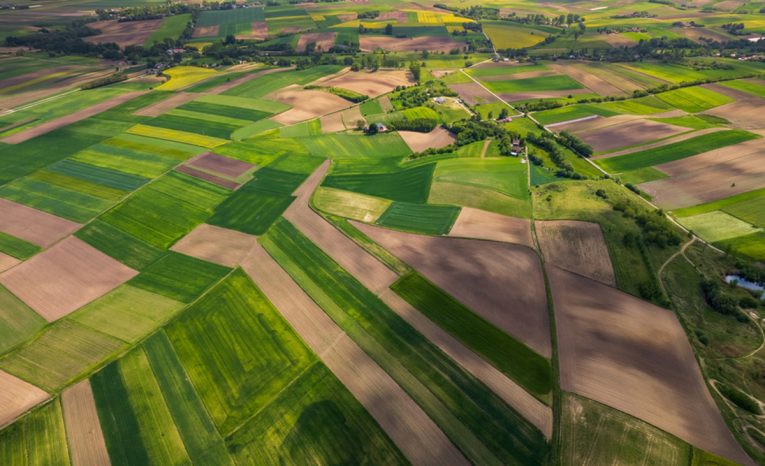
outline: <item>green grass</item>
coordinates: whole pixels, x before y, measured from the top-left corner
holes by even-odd
[[[363,116],[373,115],[383,113],[383,111],[378,100],[368,100],[360,105],[360,109]]]
[[[0,353],[4,353],[15,346],[27,340],[43,328],[46,324],[45,320],[4,287],[0,285]]]
[[[237,271],[186,310],[166,331],[181,361],[213,420],[223,435],[229,435],[251,416],[267,405],[279,392],[315,361],[315,357],[273,307],[267,299],[242,271]]]
[[[27,242],[23,240],[2,232],[0,232],[0,253],[4,253],[20,260],[25,260],[32,256],[42,249],[38,246]]]
[[[690,113],[697,113],[722,105],[735,101],[734,99],[723,94],[698,86],[682,88],[658,94],[657,97],[663,101],[674,107]]]
[[[253,21],[262,21],[265,19],[263,8],[254,8],[204,11],[200,15],[197,26],[211,26],[218,25],[219,29],[216,37],[224,38],[228,35],[245,34],[251,32]]]
[[[155,261],[164,254],[162,250],[138,239],[107,223],[98,220],[94,220],[76,232],[75,236],[102,252],[136,270],[140,270]]]
[[[721,249],[752,258],[759,261],[765,261],[765,233],[760,232],[749,235],[733,238],[715,243],[715,245]]]
[[[704,129],[721,126],[729,123],[728,121],[722,118],[711,115],[699,114],[701,115],[686,115],[678,117],[660,118],[652,118],[656,121],[668,124],[690,128],[696,130]]]
[[[62,410],[60,402],[56,399],[4,429],[0,433],[0,464],[25,466],[26,465],[57,465],[68,466],[70,462]]]
[[[261,76],[239,85],[224,92],[224,95],[248,97],[249,98],[258,98],[292,84],[307,84],[322,77],[339,71],[342,67],[337,65],[321,65],[299,70],[278,72]]]
[[[232,461],[221,437],[209,416],[198,394],[187,375],[165,332],[160,331],[148,339],[143,346],[170,412],[192,463],[197,464],[231,465]]]
[[[124,193],[137,189],[150,180],[148,178],[104,167],[101,167],[68,159],[65,159],[46,168],[46,170],[56,173],[77,178],[84,181],[101,185]]]
[[[324,181],[323,186],[352,191],[401,202],[422,203],[427,199],[435,164],[431,164],[389,173],[340,175],[330,175]]]
[[[39,336],[16,349],[0,360],[0,368],[50,392],[55,391],[70,383],[94,369],[125,346],[124,342],[113,337],[68,320],[61,320],[49,326]]]
[[[101,216],[101,220],[157,248],[166,248],[189,232],[196,226],[206,220],[212,213],[214,208],[223,201],[228,193],[226,189],[176,172],[172,172],[146,186],[123,203]]]
[[[486,22],[482,22],[483,30],[497,49],[520,49],[533,46],[543,41],[550,33],[531,27],[503,21]]]
[[[726,198],[691,207],[675,210],[671,212],[678,217],[685,217],[720,210],[735,209],[740,204],[748,206],[759,206],[765,199],[765,188],[755,190],[743,193]],[[765,216],[761,221],[752,221],[752,223],[765,226]]]
[[[398,202],[394,202],[380,217],[377,223],[383,226],[418,233],[434,235],[442,235],[448,233],[460,212],[461,208],[453,206],[443,206],[424,204],[417,204]]]
[[[727,130],[702,135],[687,140],[669,144],[656,148],[615,157],[597,160],[596,163],[611,173],[618,173],[658,165],[692,156],[701,153],[751,140],[760,137],[755,134],[740,130]]]
[[[411,153],[410,149],[397,133],[383,133],[372,136],[349,134],[329,134],[304,140],[305,145],[311,154],[324,158],[331,158],[333,162],[332,175],[380,172],[397,170],[399,162]]]
[[[216,148],[216,153],[260,165],[265,165],[269,164],[275,160],[286,155],[295,156],[307,156],[309,153],[304,144],[305,140],[297,140],[278,137],[273,133],[269,133],[239,142],[227,144]]]
[[[449,204],[477,208],[510,216],[528,218],[531,214],[531,204],[528,199],[518,199],[494,190],[462,184],[436,181],[432,185],[428,201],[433,204]]]
[[[279,128],[279,135],[284,138],[306,138],[312,136],[317,136],[322,134],[321,123],[319,119],[315,119]]]
[[[690,464],[691,447],[681,440],[645,422],[592,400],[564,392],[563,397],[561,421],[561,466],[575,466],[587,464]]]
[[[502,76],[528,72],[542,71],[549,69],[544,64],[540,63],[530,64],[514,66],[492,66],[472,67],[467,69],[466,72],[470,75],[477,78],[495,76]]]
[[[39,173],[28,177],[22,178],[0,187],[0,196],[13,201],[80,223],[85,223],[113,205],[113,201],[57,185],[35,178]]]
[[[615,115],[618,113],[596,105],[584,104],[578,104],[534,113],[534,117],[542,124],[545,125],[583,118],[595,115],[606,117]]]
[[[161,42],[166,38],[177,40],[180,36],[188,23],[191,19],[191,14],[182,14],[165,17],[160,27],[151,33],[151,34],[145,41],[144,46],[151,47],[156,42]]]
[[[319,187],[315,192],[312,199],[313,206],[326,213],[365,222],[374,222],[382,215],[391,204],[391,201],[361,194],[329,188]]]
[[[228,268],[198,259],[173,252],[169,253],[146,268],[129,282],[129,284],[147,291],[159,294],[180,302],[189,303],[195,299],[216,282],[221,279],[229,272]]]
[[[433,179],[438,182],[444,182],[463,185],[492,190],[521,200],[529,199],[529,192],[527,186],[527,168],[525,164],[521,164],[519,158],[484,159],[475,158],[462,158],[442,161],[438,162]]]
[[[723,211],[714,211],[687,217],[684,217],[680,220],[683,225],[709,242],[715,242],[756,233],[762,230]]]
[[[255,121],[261,120],[272,113],[255,109],[228,105],[221,105],[213,103],[198,101],[192,101],[177,108],[184,110],[206,114],[216,115],[244,120]]]
[[[583,87],[580,83],[566,75],[557,75],[555,76],[548,76],[533,78],[528,78],[503,81],[484,81],[484,85],[495,93],[517,93],[541,91],[552,91],[582,89]]]
[[[225,123],[213,121],[211,119],[195,118],[168,113],[146,122],[150,126],[199,134],[216,138],[227,139],[234,131],[242,126],[233,125],[229,123]],[[204,116],[200,112],[199,116]]]
[[[159,327],[180,311],[183,306],[181,302],[135,287],[127,285],[123,285],[104,296],[76,311],[70,318],[81,324],[128,342],[134,342],[147,335]]]
[[[394,291],[430,319],[485,359],[528,391],[538,397],[543,397],[552,391],[552,371],[550,362],[519,341],[505,333],[476,314],[442,290],[417,273],[411,273],[402,277],[390,287]]]
[[[765,84],[761,81],[734,80],[721,83],[723,85],[730,88],[744,92],[761,98],[765,98]]]
[[[545,455],[546,445],[542,435],[488,389],[464,371],[442,352],[385,305],[381,300],[357,281],[287,222],[281,220],[262,239],[266,249],[343,330],[406,390],[454,443],[472,461],[483,464],[494,462],[509,464],[539,464]]]

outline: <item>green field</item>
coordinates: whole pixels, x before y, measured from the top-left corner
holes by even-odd
[[[376,221],[388,208],[391,204],[391,201],[371,196],[331,188],[319,187],[313,196],[312,202],[315,207],[329,214],[343,217],[359,221],[372,222]]]
[[[107,223],[95,220],[76,232],[76,236],[90,245],[134,269],[139,270],[150,264],[163,255],[163,251]]]
[[[179,15],[169,16],[164,18],[160,27],[154,31],[152,33],[145,41],[144,45],[148,47],[152,46],[156,42],[161,42],[165,39],[168,38],[175,40],[179,38],[188,23],[191,19],[191,14],[181,14]]]
[[[546,445],[541,434],[479,382],[460,368],[436,347],[394,313],[378,298],[364,287],[286,221],[279,221],[263,239],[263,244],[269,252],[319,305],[385,370],[405,389],[469,458],[480,463],[494,462],[507,463],[540,464],[545,453]]]
[[[401,202],[422,203],[427,199],[433,173],[435,168],[434,164],[430,164],[389,173],[346,175],[330,175],[324,181],[323,186],[357,192]]]
[[[712,212],[685,217],[680,220],[684,226],[706,240],[712,242],[720,241],[763,231],[762,229],[741,220],[723,211],[714,211]]]
[[[689,87],[678,89],[656,95],[658,98],[674,107],[690,113],[697,113],[722,105],[733,102],[733,98],[705,88],[696,86],[697,87]]]
[[[7,465],[57,465],[68,466],[70,462],[62,410],[60,402],[57,398],[8,427],[0,431],[0,463]]]
[[[669,144],[656,148],[594,161],[601,167],[611,173],[621,173],[626,171],[649,167],[681,159],[720,148],[758,138],[758,135],[741,130],[727,130],[702,135],[683,141]]]
[[[507,22],[482,22],[483,30],[497,49],[517,49],[530,47],[543,41],[550,33],[529,27],[511,24]]]
[[[44,327],[46,323],[44,319],[25,304],[4,287],[0,285],[0,354],[4,353],[15,346],[27,340]]]
[[[492,91],[496,93],[505,94],[544,91],[554,91],[582,89],[583,87],[580,83],[566,75],[558,75],[554,76],[549,76],[501,81],[484,81],[484,85]]]
[[[137,276],[131,280],[129,284],[147,291],[161,295],[177,301],[187,303],[191,302],[199,296],[207,289],[225,276],[229,272],[228,268],[178,253],[170,252],[146,268]]]
[[[332,74],[340,70],[341,66],[331,65],[321,65],[297,71],[284,71],[261,76],[239,85],[222,93],[225,95],[246,97],[249,98],[259,98],[284,87],[293,84],[307,84],[326,75]]]
[[[416,204],[401,202],[394,202],[379,218],[377,224],[392,228],[418,233],[434,235],[442,235],[448,233],[460,212],[460,208],[453,206],[444,206],[425,204]]]
[[[765,98],[765,82],[761,81],[737,80],[732,81],[728,81],[721,84],[727,87],[741,91],[761,98]]]
[[[384,133],[373,136],[368,136],[348,134],[331,134],[314,137],[302,140],[306,147],[311,153],[319,157],[331,157],[334,163],[332,169],[332,175],[376,172],[397,170],[399,162],[412,152],[397,133]]]
[[[223,38],[228,35],[247,34],[252,31],[252,23],[256,21],[263,21],[265,17],[263,8],[247,8],[245,9],[237,9],[210,11],[203,11],[200,16],[197,25],[199,27],[218,26],[218,34],[209,37],[218,37]]]
[[[10,235],[0,232],[0,252],[21,260],[25,260],[40,251],[40,247]]]

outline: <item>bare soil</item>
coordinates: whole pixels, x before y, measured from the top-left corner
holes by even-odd
[[[666,209],[676,209],[724,198],[762,187],[765,176],[765,144],[762,139],[755,139],[672,162],[655,167],[671,176],[664,179],[641,184],[640,188],[652,196],[654,202]]]
[[[156,117],[161,115],[166,112],[174,109],[190,101],[200,97],[201,94],[184,92],[177,92],[164,99],[156,103],[140,109],[134,112],[134,114],[139,116]]]
[[[0,232],[8,234],[45,248],[50,246],[56,242],[80,228],[80,224],[55,216],[51,214],[4,199],[0,199]]]
[[[148,38],[155,30],[159,28],[163,21],[162,19],[154,19],[139,21],[119,22],[115,20],[100,21],[88,24],[88,27],[101,30],[103,33],[96,36],[85,37],[84,40],[91,43],[108,43],[112,42],[116,43],[122,48],[133,45],[143,45]]]
[[[539,221],[535,222],[539,243],[545,258],[549,262],[562,268],[596,280],[608,285],[615,286],[615,278],[608,250],[600,226],[595,223],[579,221]]]
[[[66,116],[51,120],[29,129],[14,134],[3,139],[3,142],[11,144],[17,144],[41,135],[82,120],[103,112],[143,94],[148,91],[133,91],[106,100],[92,106]]]
[[[329,115],[322,116],[320,119],[323,134],[324,133],[333,133],[343,131],[347,128],[343,122],[342,112],[336,112]]]
[[[0,275],[0,283],[7,288],[49,322],[55,321],[105,294],[135,276],[138,272],[120,263],[78,239],[70,237],[12,269]]]
[[[318,32],[314,33],[303,33],[298,40],[296,47],[296,51],[301,52],[305,52],[308,44],[312,42],[316,44],[315,50],[325,52],[329,50],[334,45],[337,34],[336,32]]]
[[[689,131],[690,129],[645,119],[627,119],[627,121],[619,120],[613,121],[614,117],[602,119],[597,119],[604,124],[596,129],[574,132],[577,136],[593,147],[596,152],[606,151],[653,141]]]
[[[312,210],[308,203],[311,195],[322,180],[329,167],[328,160],[311,175],[295,193],[298,197],[283,215],[305,235],[371,291],[378,293],[386,289],[398,278],[396,274]]]
[[[88,380],[86,379],[72,386],[63,392],[61,396],[62,405],[70,456],[73,465],[82,466],[94,466],[109,465],[110,461],[94,400],[92,390]]]
[[[235,179],[239,178],[256,166],[243,161],[233,159],[212,153],[207,153],[195,157],[185,164],[203,170],[209,171],[224,177]]]
[[[420,152],[430,148],[439,148],[447,146],[451,144],[456,140],[455,136],[443,127],[439,126],[428,133],[424,133],[411,131],[399,131],[398,133],[413,152]]]
[[[360,47],[362,51],[373,51],[377,49],[382,49],[388,51],[421,51],[425,50],[429,51],[448,52],[455,48],[462,49],[465,45],[448,37],[438,36],[423,36],[411,38],[397,38],[389,36],[374,36],[362,35],[360,38]]]
[[[677,136],[668,138],[657,142],[638,146],[605,154],[598,156],[592,157],[593,159],[608,158],[646,150],[682,141],[706,134],[728,129],[725,127],[713,127],[681,134]]]
[[[742,463],[749,463],[744,452],[729,431],[708,391],[684,330],[673,313],[590,279],[550,266],[548,272],[553,291],[560,362],[560,383],[563,390],[571,391],[608,405],[652,424],[698,447]]]
[[[445,435],[410,396],[350,338],[330,318],[292,279],[268,254],[260,245],[256,244],[248,258],[243,262],[242,267],[297,332],[333,373],[366,409],[410,461],[416,465],[444,464],[449,465],[468,465],[467,461]]]
[[[206,171],[200,170],[187,165],[182,165],[176,168],[176,171],[217,185],[228,189],[235,190],[239,188],[241,184],[235,181],[215,175]]]
[[[0,428],[4,427],[23,414],[35,406],[46,400],[50,397],[46,392],[4,371],[0,370]]]
[[[460,96],[467,104],[472,105],[491,103],[498,100],[488,91],[480,85],[474,82],[469,83],[449,84],[448,87],[458,93]]]
[[[545,357],[551,357],[551,348],[546,298],[543,292],[545,286],[540,263],[536,253],[524,246],[496,242],[444,237],[432,237],[401,232],[352,222],[360,230],[479,315],[524,343]]]
[[[207,224],[201,224],[191,232],[171,247],[171,250],[211,262],[229,267],[235,267],[244,259],[257,241],[256,237],[248,234]]]
[[[250,32],[246,34],[237,34],[236,37],[238,39],[245,39],[263,40],[268,38],[268,29],[267,22],[263,21],[256,21],[252,23]],[[215,34],[217,36],[217,30]]]
[[[317,90],[305,90],[293,85],[268,95],[267,99],[276,100],[294,107],[293,108],[271,118],[282,124],[288,125],[308,120],[349,107],[350,103],[344,99],[328,92]]]
[[[374,72],[362,71],[354,72],[349,69],[345,69],[337,73],[327,77],[321,78],[312,84],[330,87],[337,87],[347,89],[373,98],[392,91],[398,86],[408,86],[415,83],[414,79],[410,72],[406,70],[379,70]]]
[[[516,218],[468,207],[463,207],[454,225],[448,236],[489,240],[525,245],[523,246],[533,247],[530,221],[526,219]]]
[[[13,267],[21,262],[21,261],[15,258],[4,253],[0,252],[0,273],[1,273]]]
[[[707,84],[705,87],[732,97],[736,98],[737,100],[728,104],[723,105],[704,112],[705,113],[721,117],[731,121],[735,126],[746,129],[765,129],[765,112],[761,109],[765,108],[765,99],[760,98],[743,92],[731,89],[721,85],[713,84]]]
[[[194,38],[207,37],[218,37],[220,25],[212,25],[210,26],[195,26],[193,36]]]
[[[355,106],[341,112],[341,117],[346,129],[353,130],[351,129],[356,129],[358,120],[366,121],[362,114],[359,106]]]

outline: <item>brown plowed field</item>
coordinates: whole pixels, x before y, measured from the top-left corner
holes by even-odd
[[[0,252],[0,273],[1,273],[13,267],[22,261],[15,258],[4,253]]]
[[[536,225],[538,238],[545,260],[564,269],[574,272],[599,281],[608,285],[615,285],[615,277],[607,246],[603,234],[599,225],[591,222],[560,220],[562,221],[537,221]]]
[[[652,424],[698,447],[743,463],[747,457],[730,433],[705,384],[684,330],[673,313],[593,280],[550,266],[548,271],[554,299],[560,363],[560,383],[563,390],[574,392],[613,407]]]
[[[664,179],[641,184],[640,188],[652,196],[653,201],[664,208],[673,209],[690,206],[723,198],[762,187],[765,179],[765,143],[763,139],[755,139],[746,142],[718,149],[694,156],[660,165],[656,167],[671,176]]]
[[[187,165],[182,165],[176,168],[176,171],[217,185],[228,189],[235,190],[240,187],[240,183],[218,176],[208,172],[197,169]]]
[[[318,32],[314,33],[303,33],[298,40],[296,47],[296,51],[301,52],[305,52],[308,44],[312,42],[316,44],[315,50],[318,51],[326,52],[334,45],[337,33],[333,32]]]
[[[713,127],[681,134],[677,136],[668,138],[654,143],[641,145],[639,146],[613,152],[593,157],[593,159],[608,158],[646,150],[682,141],[706,134],[728,129],[725,127]],[[549,128],[552,125],[548,125]]]
[[[139,116],[156,117],[162,115],[162,114],[199,97],[200,94],[184,92],[177,92],[171,94],[169,97],[149,106],[137,110],[134,114]]]
[[[268,254],[260,245],[256,244],[248,258],[243,262],[242,267],[296,331],[325,364],[366,409],[410,461],[416,465],[468,465],[467,461],[445,435],[404,390],[334,323],[331,319],[292,279]]]
[[[593,129],[576,130],[577,123],[563,127],[556,127],[556,129],[571,131],[580,138],[593,147],[596,152],[606,151],[653,141],[689,131],[690,129],[640,118],[621,118],[617,116],[613,117],[582,122],[581,126],[585,128],[589,127]]]
[[[728,88],[724,86],[712,84],[709,84],[704,87],[738,99],[734,102],[723,105],[704,112],[705,113],[721,117],[730,121],[738,127],[746,129],[761,129],[765,128],[765,112],[762,111],[765,106],[765,99],[760,98],[746,93]]]
[[[199,156],[195,157],[185,164],[202,170],[209,171],[227,178],[236,179],[253,169],[255,165],[242,161],[233,159],[223,156],[208,152]]]
[[[359,106],[354,106],[350,108],[345,110],[340,113],[343,123],[346,129],[356,129],[358,120],[366,121],[361,112]]]
[[[428,133],[409,131],[399,131],[398,133],[413,152],[420,152],[430,148],[439,148],[447,146],[451,144],[456,140],[455,136],[443,127],[439,126]]]
[[[171,247],[171,250],[211,262],[230,267],[236,267],[247,255],[256,242],[256,237],[248,234],[207,224],[202,224]]]
[[[308,120],[349,107],[351,104],[344,99],[328,92],[317,90],[305,90],[293,85],[268,95],[266,98],[284,103],[289,105],[293,108],[273,117],[271,119],[285,125],[292,124]]]
[[[397,279],[397,275],[365,250],[338,230],[310,208],[308,202],[313,192],[322,180],[329,167],[328,160],[310,176],[296,192],[297,198],[283,216],[299,229],[305,235],[366,287],[377,294],[386,289]]]
[[[108,43],[112,42],[116,43],[122,48],[133,45],[138,45],[142,46],[148,38],[162,23],[164,19],[155,19],[151,20],[120,22],[114,20],[100,21],[88,24],[88,27],[101,30],[103,33],[95,36],[84,37],[84,41],[92,43]]]
[[[80,224],[55,216],[51,214],[4,199],[0,199],[0,232],[8,234],[42,247],[48,247],[80,228]]]
[[[268,38],[268,27],[266,21],[256,21],[252,23],[250,32],[245,34],[237,34],[236,37],[238,39],[249,39],[262,40]],[[217,32],[213,35],[217,35]]]
[[[98,466],[109,465],[110,461],[94,400],[92,390],[88,380],[83,380],[64,391],[61,396],[64,419],[70,454],[73,466]]]
[[[449,233],[449,236],[489,240],[512,243],[533,247],[530,220],[512,217],[468,207],[463,207],[454,225]]]
[[[414,84],[415,82],[410,72],[406,70],[380,70],[373,72],[363,71],[353,72],[348,69],[344,69],[338,73],[320,79],[311,84],[330,87],[338,87],[350,90],[373,98],[392,91],[398,86],[408,86]]]
[[[541,266],[536,253],[524,246],[495,242],[455,238],[423,236],[352,222],[354,226],[479,315],[524,343],[546,358],[551,356],[549,321],[545,293],[540,291],[545,289]]]
[[[135,276],[138,272],[120,263],[76,238],[69,237],[0,276],[0,282],[7,288],[49,322],[55,321],[103,295]]]
[[[133,91],[117,96],[111,98],[87,108],[65,116],[48,121],[36,126],[4,138],[2,141],[6,143],[13,144],[21,143],[33,138],[82,120],[103,112],[143,94],[148,91]]]
[[[343,131],[347,128],[343,122],[342,112],[336,112],[329,115],[322,116],[320,119],[323,134],[324,133],[333,133]]]
[[[421,36],[413,38],[397,38],[389,36],[374,36],[362,35],[360,38],[360,47],[362,51],[373,51],[377,49],[381,49],[394,52],[401,51],[421,51],[426,50],[434,52],[448,52],[455,48],[462,50],[465,44],[455,41],[449,37],[437,36]]]
[[[475,105],[485,103],[491,103],[497,101],[497,98],[495,97],[488,91],[480,85],[474,82],[469,83],[449,84],[448,87],[458,93],[465,102],[470,105]]]
[[[394,311],[433,343],[517,411],[540,430],[549,439],[552,434],[552,413],[551,409],[532,396],[517,384],[431,321],[390,289],[380,294],[380,298]]]
[[[41,403],[50,397],[48,394],[42,390],[4,371],[0,370],[0,428],[4,427],[33,407]]]

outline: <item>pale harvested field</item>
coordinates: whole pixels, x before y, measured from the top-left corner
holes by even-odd
[[[211,262],[229,267],[236,267],[247,255],[256,242],[256,237],[248,234],[207,224],[202,224],[171,247],[171,250]]]
[[[91,43],[108,43],[112,42],[116,43],[122,48],[133,45],[142,45],[154,31],[160,27],[164,19],[152,19],[139,21],[119,22],[115,20],[99,21],[93,23],[89,23],[88,27],[101,30],[102,34],[94,36],[85,37],[84,40]]]
[[[475,105],[485,103],[491,103],[497,101],[497,98],[495,97],[488,91],[480,85],[474,82],[469,83],[449,84],[448,87],[458,93],[465,102],[470,105]]]
[[[354,72],[349,69],[344,69],[338,73],[327,77],[321,78],[312,84],[330,87],[338,87],[350,90],[373,98],[392,91],[398,86],[409,86],[415,83],[414,78],[408,70],[379,70],[374,72],[362,71]]]
[[[765,112],[762,111],[765,106],[765,99],[764,99],[719,85],[712,84],[708,84],[704,87],[738,99],[734,102],[723,105],[704,112],[705,113],[721,117],[730,121],[737,126],[746,129],[761,129],[765,128]]]
[[[328,92],[317,90],[305,90],[296,85],[292,85],[267,96],[268,99],[275,100],[290,105],[291,109],[273,117],[271,119],[282,124],[288,125],[308,120],[349,107],[351,104],[344,99]]]
[[[42,390],[4,371],[0,370],[0,428],[9,424],[18,417],[37,405],[49,398],[48,394]]]
[[[343,120],[342,112],[336,112],[331,114],[323,116],[320,119],[322,131],[324,133],[333,133],[343,131],[345,131],[346,127]]]
[[[8,234],[45,248],[51,245],[80,228],[80,224],[70,221],[36,209],[4,199],[0,199],[0,232]]]
[[[399,131],[398,133],[413,152],[420,152],[430,148],[439,148],[447,146],[453,143],[456,139],[454,135],[439,125],[429,133],[425,133],[410,131]]]
[[[135,115],[151,117],[156,117],[161,115],[164,113],[199,97],[201,94],[184,92],[175,92],[167,98],[156,103],[140,109],[134,112]]]
[[[716,132],[727,129],[726,127],[713,127],[681,134],[654,143],[646,144],[622,150],[616,151],[593,157],[593,159],[608,158],[651,149],[678,142],[681,142],[695,137],[710,133]],[[549,127],[553,125],[548,125]]]
[[[578,66],[576,63],[567,64],[549,64],[549,68],[560,74],[567,75],[579,82],[594,92],[602,96],[619,95],[625,95],[624,91],[598,76],[588,72],[586,68]]]
[[[449,37],[437,36],[423,36],[412,38],[397,38],[389,36],[374,36],[362,35],[359,37],[361,50],[370,52],[378,49],[382,49],[388,51],[421,51],[426,50],[434,52],[448,52],[455,48],[462,50],[465,44],[455,41]]]
[[[552,435],[552,413],[551,409],[532,396],[517,384],[431,321],[394,292],[388,289],[379,296],[390,308],[465,369],[501,398],[541,431],[549,439]]]
[[[605,124],[595,129],[580,131],[573,130],[574,134],[593,147],[596,152],[606,151],[653,141],[689,131],[690,129],[644,119],[628,119],[624,121],[615,117],[597,119]]]
[[[246,34],[237,34],[236,37],[238,39],[251,39],[262,40],[268,38],[268,27],[266,21],[256,21],[252,23],[250,32]],[[217,36],[217,30],[215,34]]]
[[[314,302],[268,254],[260,245],[256,244],[248,258],[243,262],[242,267],[312,350],[317,353],[324,363],[366,409],[410,461],[415,465],[468,465],[467,461],[445,435],[404,390],[334,323],[328,315]]]
[[[305,52],[308,44],[314,42],[316,46],[314,50],[326,52],[334,45],[337,34],[336,32],[317,32],[315,33],[303,33],[298,40],[296,47],[296,51],[301,52]]]
[[[564,97],[571,95],[590,93],[589,89],[580,89],[539,91],[515,93],[497,93],[501,98],[507,101],[517,101],[535,99]]]
[[[632,39],[621,34],[603,34],[598,37],[598,39],[608,43],[609,44],[616,47],[627,46],[632,46],[636,44],[636,41]]]
[[[321,182],[329,167],[329,161],[325,161],[295,192],[297,198],[283,216],[299,229],[305,235],[366,287],[377,294],[386,289],[398,278],[396,274],[333,226],[312,210],[309,204],[310,197],[316,188]]]
[[[31,128],[12,135],[2,139],[3,143],[16,144],[21,143],[33,138],[82,120],[103,112],[143,94],[148,91],[133,91],[106,100],[92,106],[63,117],[51,120]]]
[[[120,263],[76,238],[69,237],[0,276],[0,282],[7,288],[49,322],[55,321],[103,295],[135,276],[138,272]]]
[[[673,313],[590,279],[550,266],[548,271],[554,298],[560,367],[561,388],[593,399],[650,423],[698,447],[740,462],[745,462],[746,456],[729,431],[708,391],[684,330]]]
[[[719,32],[707,28],[687,27],[689,28],[684,28],[680,31],[682,35],[690,39],[695,41],[699,41],[703,38],[711,39],[722,42],[728,41],[731,39],[727,36]],[[719,7],[719,4],[715,5]]]
[[[403,23],[407,21],[407,14],[405,11],[401,11],[395,10],[397,11],[393,11],[381,12],[376,19],[381,21],[384,20],[393,20]]]
[[[351,222],[357,228],[476,313],[504,331],[526,344],[544,357],[551,357],[549,322],[545,293],[540,291],[545,289],[541,266],[536,253],[524,246],[495,242],[456,238],[423,236]]]
[[[605,284],[615,286],[615,278],[609,254],[601,228],[598,224],[589,222],[560,220],[561,221],[539,221],[535,222],[539,242],[546,261],[565,269],[599,281]]]
[[[0,252],[0,273],[1,273],[13,267],[21,262],[21,261],[15,258],[4,253]]]
[[[689,206],[724,198],[737,194],[761,188],[765,179],[765,142],[761,139],[755,139],[672,162],[655,167],[671,176],[664,179],[641,184],[640,188],[652,196],[653,201],[664,208],[673,209]]]
[[[362,121],[366,122],[366,120],[362,114],[359,106],[354,106],[350,108],[345,110],[340,113],[341,117],[346,129],[356,129],[357,122],[361,120]]]
[[[185,164],[203,170],[209,171],[227,178],[237,179],[255,167],[255,166],[249,163],[208,152],[193,158]]]
[[[191,36],[195,38],[204,37],[211,37],[218,36],[220,25],[212,25],[210,26],[198,26],[194,28],[193,36]]]
[[[463,207],[454,225],[449,233],[449,236],[489,240],[512,243],[533,247],[530,220],[512,217],[468,207]]]
[[[110,461],[94,400],[92,390],[88,380],[86,379],[70,387],[62,393],[61,398],[65,425],[71,460],[73,466],[96,466],[109,465]]]

